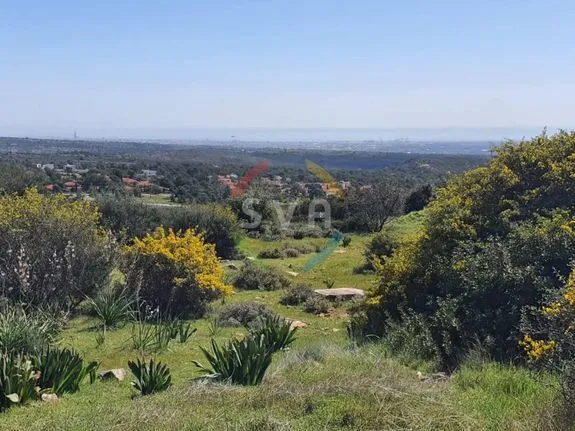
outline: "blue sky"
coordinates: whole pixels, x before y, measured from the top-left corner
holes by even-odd
[[[248,129],[335,129],[448,129],[476,136],[479,129],[488,128],[495,134],[530,132],[544,126],[575,128],[575,2],[569,1],[323,1],[149,1],[50,1],[0,2],[0,135],[70,135],[74,129],[86,137],[200,137],[213,129],[239,135]]]

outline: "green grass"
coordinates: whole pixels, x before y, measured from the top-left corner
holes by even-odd
[[[426,210],[423,210],[410,213],[406,215],[396,218],[384,226],[383,231],[387,233],[392,237],[400,241],[404,238],[411,236],[419,231],[423,229],[423,227],[426,215]]]
[[[140,430],[145,429],[172,430],[269,430],[358,429],[465,430],[531,429],[537,419],[538,407],[547,405],[553,393],[552,381],[548,377],[534,375],[511,366],[488,365],[485,370],[465,368],[448,381],[420,381],[416,368],[405,366],[388,354],[381,345],[369,345],[351,351],[345,333],[346,316],[341,312],[332,317],[321,317],[305,313],[299,308],[279,305],[280,292],[250,292],[233,295],[226,303],[251,300],[267,305],[282,316],[305,321],[309,326],[298,331],[298,337],[292,351],[277,354],[270,370],[260,387],[247,388],[197,382],[198,371],[191,361],[204,359],[198,346],[210,343],[209,318],[195,321],[198,331],[186,344],[175,343],[156,357],[171,368],[174,384],[167,392],[137,398],[128,381],[84,384],[79,393],[65,396],[56,403],[35,403],[0,414],[0,430],[36,430],[47,429],[70,430]],[[73,320],[63,336],[60,344],[74,347],[88,359],[100,361],[103,369],[120,367],[127,368],[127,361],[138,356],[131,348],[129,325],[108,333],[105,345],[96,347],[93,318],[81,317]],[[220,342],[245,330],[240,328],[222,328],[216,339]]]
[[[276,268],[288,276],[295,283],[307,283],[315,288],[325,288],[324,281],[331,278],[336,281],[334,287],[348,287],[364,289],[368,289],[376,282],[377,278],[375,274],[353,274],[354,267],[360,266],[364,261],[363,252],[373,235],[361,235],[351,234],[352,240],[351,244],[345,248],[340,246],[322,262],[309,271],[303,271],[306,263],[316,255],[315,253],[305,254],[295,258],[271,259],[256,259],[259,264]],[[289,240],[278,242],[269,242],[258,239],[244,238],[239,245],[239,249],[249,256],[256,258],[260,251],[277,247],[282,244],[288,244],[325,247],[329,242],[330,238],[306,238],[299,240]],[[292,275],[288,272],[296,272],[297,276]]]

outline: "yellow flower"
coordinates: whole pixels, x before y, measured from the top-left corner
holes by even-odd
[[[552,340],[548,341],[542,340],[535,340],[528,335],[524,335],[524,339],[519,342],[519,345],[524,349],[528,356],[530,361],[535,361],[551,353],[552,351],[557,345],[556,341]]]

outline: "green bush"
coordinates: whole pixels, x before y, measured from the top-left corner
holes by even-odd
[[[29,401],[39,399],[39,392],[36,390],[38,375],[35,371],[30,360],[26,357],[21,355],[0,353],[0,411],[4,410],[13,405],[24,404]]]
[[[287,277],[273,269],[265,269],[252,264],[248,262],[242,269],[232,284],[238,289],[243,290],[253,290],[272,291],[286,288],[291,284]]]
[[[418,314],[429,330],[442,368],[453,370],[476,342],[485,347],[493,359],[507,361],[516,358],[521,352],[517,341],[521,339],[520,324],[530,307],[541,308],[550,292],[561,289],[574,261],[575,237],[575,213],[574,209],[575,183],[575,168],[571,161],[575,156],[575,132],[560,132],[552,136],[544,134],[520,143],[508,142],[496,149],[496,155],[487,165],[454,177],[436,192],[436,197],[427,207],[423,230],[412,238],[402,238],[400,246],[392,247],[392,253],[383,259],[378,267],[380,278],[379,286],[370,292],[374,300],[366,306],[375,310],[370,316],[383,322],[369,321],[370,328],[379,327],[384,335],[389,321],[402,325],[401,309]]]
[[[84,365],[84,361],[80,355],[73,350],[56,348],[47,348],[42,351],[31,356],[31,360],[35,370],[39,372],[39,378],[36,384],[45,392],[54,393],[60,396],[66,393],[73,393],[78,391],[81,383],[88,375],[92,384],[95,380],[98,363],[94,361]]]
[[[328,313],[330,305],[329,301],[323,297],[317,295],[313,295],[307,299],[304,304],[304,311],[309,313],[320,314],[324,314]]]
[[[243,326],[249,328],[257,326],[261,321],[274,316],[274,314],[267,306],[253,302],[239,302],[225,307],[219,312],[218,323],[221,326]]]
[[[300,254],[299,250],[298,250],[294,248],[285,248],[283,252],[286,258],[295,258],[299,256]]]
[[[284,305],[293,305],[291,306],[299,305],[305,302],[309,298],[314,295],[313,289],[309,285],[303,284],[299,284],[288,289],[286,294],[280,299],[280,303]]]
[[[157,392],[163,391],[169,388],[172,383],[170,371],[168,367],[160,362],[155,363],[152,358],[148,364],[137,359],[136,362],[130,361],[129,360],[128,365],[136,380],[132,382],[132,386],[142,394],[140,395],[148,395]]]
[[[134,300],[129,297],[127,293],[110,290],[98,294],[95,298],[89,298],[88,302],[91,311],[99,320],[101,325],[105,328],[109,328],[118,327],[119,325],[132,317],[133,311]]]
[[[0,308],[0,352],[11,354],[14,353],[22,353],[26,354],[38,351],[54,342],[63,325],[63,318],[53,313],[41,311],[31,312],[27,312],[20,307],[14,306],[5,306]]]
[[[265,318],[258,326],[250,330],[250,336],[256,340],[263,339],[264,342],[268,349],[274,353],[278,351],[287,349],[295,340],[296,329],[291,329],[291,323],[285,319],[277,316]]]
[[[342,243],[342,245],[343,247],[347,247],[351,244],[352,240],[351,236],[347,235],[346,234],[343,238]]]
[[[274,249],[270,249],[262,250],[262,251],[258,253],[257,257],[261,259],[279,259],[284,257],[285,256],[284,251],[278,248],[272,248]]]
[[[42,195],[33,189],[28,191],[22,196],[0,196],[0,235],[2,242],[0,249],[0,272],[2,276],[2,295],[12,303],[23,304],[27,307],[46,307],[59,308],[65,311],[71,310],[106,285],[115,254],[115,247],[111,237],[99,225],[100,214],[92,203],[82,200],[71,200],[62,195]]]
[[[204,373],[203,378],[207,378],[247,386],[252,386],[259,385],[272,361],[273,352],[268,346],[263,336],[259,340],[249,336],[242,340],[235,339],[230,341],[225,345],[220,347],[212,338],[211,345],[211,351],[201,348],[204,355],[208,362],[210,367],[206,367],[196,360],[192,362]]]

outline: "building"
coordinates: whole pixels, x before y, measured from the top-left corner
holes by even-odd
[[[68,181],[63,184],[65,191],[69,192],[74,193],[78,191],[79,187],[78,183],[75,181]]]

